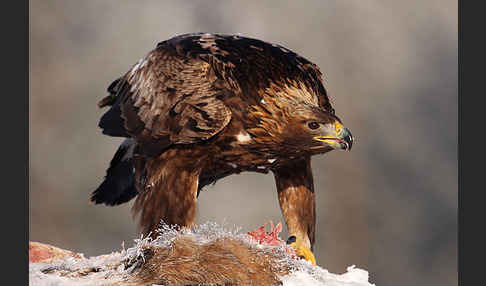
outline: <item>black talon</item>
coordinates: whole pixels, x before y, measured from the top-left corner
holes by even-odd
[[[290,244],[296,242],[296,236],[293,235],[291,236],[287,239],[286,244]]]

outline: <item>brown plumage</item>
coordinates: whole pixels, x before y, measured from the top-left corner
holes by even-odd
[[[125,74],[108,87],[109,95],[99,102],[100,107],[111,106],[101,119],[99,124],[106,135],[127,137],[113,158],[104,181],[91,197],[93,202],[114,205],[126,202],[138,195],[133,208],[134,214],[140,214],[140,227],[145,234],[153,231],[162,219],[169,224],[189,226],[194,222],[197,196],[203,187],[229,175],[245,171],[274,172],[280,205],[289,230],[304,246],[311,248],[315,240],[315,201],[310,156],[336,149],[351,149],[353,138],[335,114],[321,80],[321,73],[316,65],[281,46],[235,35],[189,34],[175,37],[160,43]]]

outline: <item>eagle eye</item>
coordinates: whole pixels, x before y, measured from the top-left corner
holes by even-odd
[[[320,126],[321,125],[317,122],[313,121],[314,122],[310,122],[307,124],[310,129],[314,130],[319,128]]]

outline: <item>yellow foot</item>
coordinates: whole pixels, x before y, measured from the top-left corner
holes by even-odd
[[[294,248],[298,257],[305,259],[309,261],[314,265],[316,265],[316,262],[315,257],[311,250],[302,244],[300,240],[297,240],[296,236],[293,235],[288,238],[287,243],[288,244]]]

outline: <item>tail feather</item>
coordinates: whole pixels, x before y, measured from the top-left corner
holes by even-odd
[[[133,153],[136,143],[133,139],[126,139],[120,146],[111,161],[105,178],[101,185],[92,193],[90,200],[96,204],[104,203],[105,204],[111,206],[122,204],[129,201],[139,194],[135,184],[135,171],[133,163]]]

